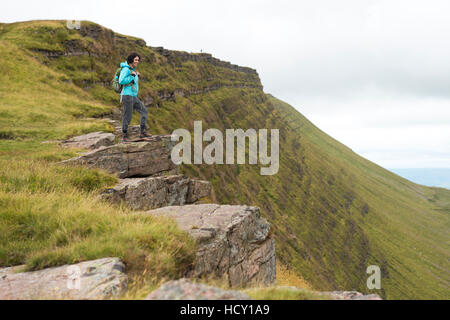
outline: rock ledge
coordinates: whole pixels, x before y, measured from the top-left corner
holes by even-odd
[[[116,298],[127,290],[127,277],[124,272],[126,268],[118,258],[104,258],[96,260],[83,262],[76,264],[44,269],[38,271],[17,273],[23,266],[0,269],[0,300],[30,300],[35,299],[44,300],[69,299],[73,300],[88,299],[111,299]]]
[[[266,220],[260,217],[259,207],[207,204],[194,205],[173,206],[147,211],[147,214],[170,217],[176,221],[181,229],[188,232],[198,242],[198,250],[194,264],[186,276],[191,277],[213,276],[226,279],[231,287],[236,287],[260,284],[264,285],[273,283],[276,278],[275,240],[270,232],[270,227]]]

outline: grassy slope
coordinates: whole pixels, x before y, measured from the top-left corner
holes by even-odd
[[[258,85],[258,79],[251,75],[202,62],[171,61],[132,38],[123,36],[112,41],[110,31],[86,22],[84,26],[100,28],[95,40],[75,31],[68,31],[62,22],[41,21],[0,25],[1,73],[9,78],[1,83],[0,120],[0,155],[8,172],[12,159],[31,157],[45,163],[72,156],[70,152],[38,143],[44,139],[56,139],[100,129],[111,131],[104,121],[85,120],[80,117],[97,117],[110,112],[117,103],[117,96],[99,83],[107,81],[124,55],[133,49],[138,51],[145,57],[139,71],[144,75],[140,96],[152,96],[149,124],[152,133],[166,133],[178,128],[193,129],[193,120],[203,120],[205,130],[209,127],[223,130],[229,128],[280,128],[280,172],[274,176],[259,176],[259,166],[184,166],[185,173],[212,181],[215,190],[214,199],[223,203],[242,203],[260,206],[263,214],[272,224],[277,241],[277,254],[282,263],[294,270],[317,289],[356,289],[367,293],[365,268],[372,263],[382,267],[382,295],[389,298],[447,298],[449,293],[448,244],[450,190],[419,186],[396,175],[359,156],[318,129],[292,107],[258,89],[246,88],[223,88],[206,93],[162,102],[156,95],[163,90],[202,88],[216,84]],[[35,50],[62,51],[67,40],[75,41],[80,48],[91,55],[48,58]],[[15,197],[16,191],[6,190],[5,197]],[[87,192],[93,192],[102,186],[101,182]],[[39,255],[38,247],[30,256]],[[48,192],[39,186],[40,193]]]
[[[81,167],[67,167],[55,165],[56,161],[75,156],[77,151],[58,148],[55,144],[40,142],[45,139],[56,139],[97,130],[112,130],[105,122],[80,119],[80,115],[88,114],[94,116],[111,111],[111,106],[96,101],[86,92],[72,84],[64,82],[65,76],[44,66],[13,44],[0,38],[1,73],[0,95],[0,266],[26,264],[26,269],[31,270],[111,256],[120,257],[125,263],[133,279],[146,280],[149,286],[154,286],[164,278],[177,278],[194,259],[195,246],[190,237],[178,230],[174,222],[136,215],[125,208],[120,208],[98,201],[97,194],[99,188],[116,184],[118,179],[99,170],[91,170]]]
[[[418,298],[435,297],[448,298],[449,273],[448,266],[449,251],[448,240],[450,205],[449,207],[450,191],[442,188],[428,188],[415,184],[392,173],[359,156],[321,131],[287,104],[271,98],[281,111],[302,125],[298,131],[302,136],[305,158],[310,159],[309,166],[317,170],[326,171],[326,175],[314,179],[321,190],[321,194],[340,193],[348,202],[343,205],[349,208],[343,211],[349,213],[347,223],[352,221],[357,225],[355,230],[350,222],[348,235],[358,235],[363,239],[367,237],[367,251],[370,255],[363,266],[374,263],[382,267],[383,278],[382,285],[388,297]],[[343,241],[343,246],[351,252],[355,243]],[[367,204],[368,213],[362,208]],[[359,261],[365,261],[363,255]],[[342,185],[336,183],[337,179]],[[341,254],[345,254],[345,248]],[[366,250],[360,250],[363,254]]]

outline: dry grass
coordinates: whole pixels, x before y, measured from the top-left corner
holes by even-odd
[[[312,286],[306,281],[293,271],[289,269],[285,266],[279,262],[277,264],[277,285],[282,286],[294,286],[300,288],[309,290],[313,290]]]

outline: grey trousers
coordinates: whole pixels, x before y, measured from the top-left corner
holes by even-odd
[[[141,132],[145,131],[146,127],[146,123],[148,118],[148,111],[144,104],[140,101],[138,97],[128,95],[124,95],[120,98],[122,98],[122,129],[123,133],[128,133],[128,127],[130,123],[132,118],[133,110],[135,110],[141,114],[140,122],[140,128]]]

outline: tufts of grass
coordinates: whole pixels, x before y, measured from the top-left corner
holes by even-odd
[[[28,194],[41,193],[64,192],[71,192],[74,190],[89,192],[108,186],[111,186],[118,182],[117,178],[100,170],[95,170],[80,166],[67,166],[57,165],[50,162],[35,160],[17,160],[11,163],[7,160],[0,160],[0,182],[1,180],[0,190],[9,193],[15,193],[24,192]]]
[[[276,281],[277,285],[282,286],[294,286],[298,288],[309,290],[312,290],[312,286],[302,278],[295,272],[289,269],[281,263],[277,263],[276,270],[276,276],[277,280]]]
[[[121,258],[126,265],[128,273],[134,276],[140,275],[145,284],[160,279],[180,276],[192,262],[195,254],[195,244],[187,234],[179,230],[173,221],[166,219],[159,219],[132,212],[124,207],[116,207],[100,201],[96,192],[101,188],[115,183],[117,179],[104,172],[78,167],[65,167],[41,160],[26,161],[18,160],[8,165],[7,160],[2,160],[0,174],[0,266],[4,267],[22,264],[26,265],[25,270],[36,270],[49,267],[112,256]]]

